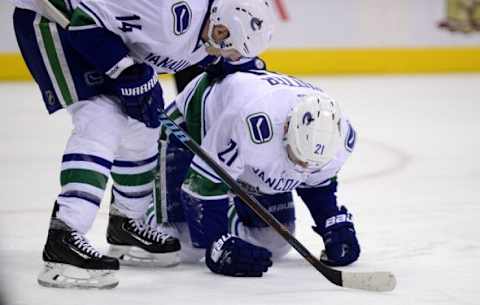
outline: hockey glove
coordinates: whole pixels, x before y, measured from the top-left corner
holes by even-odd
[[[325,249],[320,257],[321,261],[330,266],[345,266],[357,260],[360,254],[360,247],[358,242],[353,224],[351,215],[343,205],[339,210],[337,215],[332,216],[325,221],[325,227],[311,227],[323,238]]]
[[[159,110],[162,110],[164,105],[162,89],[158,81],[157,75],[154,69],[145,63],[132,65],[123,71],[114,81],[114,93],[121,99],[123,112],[133,118],[144,123],[148,128],[156,128],[160,126],[158,116]]]
[[[261,277],[268,269],[272,264],[271,258],[272,254],[271,252],[264,248],[253,245],[237,237],[228,234],[222,236],[207,249],[206,254],[206,264],[212,272],[229,276],[242,277]]]

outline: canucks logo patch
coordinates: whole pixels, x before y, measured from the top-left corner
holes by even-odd
[[[350,122],[346,122],[348,123],[348,128],[347,135],[345,141],[345,147],[347,151],[352,152],[354,148],[357,136],[355,131],[351,125]]]
[[[191,9],[187,3],[183,1],[177,3],[172,6],[172,11],[174,19],[174,33],[177,35],[181,35],[185,33],[188,29],[191,23],[192,15]]]
[[[272,139],[273,135],[272,125],[269,118],[267,114],[263,113],[257,113],[249,115],[246,119],[251,138],[254,143],[259,144],[266,143]]]

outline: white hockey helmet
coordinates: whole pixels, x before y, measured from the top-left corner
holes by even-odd
[[[341,113],[338,104],[326,95],[319,93],[317,94],[299,96],[299,103],[295,105],[289,116],[285,140],[289,154],[293,155],[293,161],[297,161],[310,167],[321,168],[333,159],[338,149],[342,142],[341,125]]]
[[[258,55],[268,47],[273,33],[274,24],[273,7],[269,0],[215,0],[212,5],[210,15],[210,21],[208,33],[209,43],[219,49],[235,49],[244,57],[254,57]],[[230,35],[219,46],[213,39],[213,30],[215,25],[222,25],[228,28]]]

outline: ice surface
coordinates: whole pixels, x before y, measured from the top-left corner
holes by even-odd
[[[476,281],[480,272],[480,230],[477,223],[480,213],[480,164],[477,156],[480,149],[480,103],[478,91],[480,74],[465,75],[367,77],[305,78],[319,85],[341,103],[344,113],[348,114],[359,135],[356,151],[341,173],[339,195],[354,214],[362,251],[359,261],[345,271],[392,271],[397,276],[398,286],[392,293],[375,293],[334,287],[297,254],[293,252],[284,260],[275,264],[265,277],[256,279],[230,278],[213,275],[202,265],[183,265],[167,269],[144,269],[124,268],[119,272],[120,286],[110,291],[65,290],[42,288],[35,282],[41,266],[41,252],[46,235],[49,216],[56,193],[60,190],[58,174],[62,152],[71,127],[70,119],[64,111],[48,118],[37,89],[32,83],[0,83],[0,132],[1,187],[0,192],[0,287],[8,305],[69,305],[218,304],[358,305],[455,304],[469,305],[480,304],[480,290]],[[311,220],[300,203],[297,207],[298,239],[314,253],[320,253],[323,244],[310,228]],[[108,204],[104,203],[88,236],[99,249],[106,250],[105,232]],[[167,101],[173,97],[173,82],[163,81]]]

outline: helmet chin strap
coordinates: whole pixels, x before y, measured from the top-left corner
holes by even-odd
[[[209,42],[205,42],[206,50],[209,55],[215,56],[219,57],[220,56],[225,58],[231,61],[237,61],[241,59],[242,55],[235,49],[224,49],[215,46],[219,44],[216,44],[215,42],[207,41]]]

